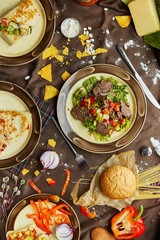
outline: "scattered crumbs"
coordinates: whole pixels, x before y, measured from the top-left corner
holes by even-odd
[[[68,65],[68,61],[66,61],[66,65]]]
[[[70,72],[69,74],[66,70],[62,75],[61,78],[62,76],[63,81],[66,81],[70,76]]]
[[[24,79],[26,80],[29,80],[30,78],[30,76],[28,75],[27,76],[26,75]]]
[[[40,144],[42,145],[43,146],[44,146],[44,142]]]
[[[43,60],[49,57],[53,57],[52,58],[56,56],[59,52],[52,44],[51,46],[44,51],[42,55],[42,58]]]
[[[107,28],[105,32],[107,33],[105,34],[109,34],[109,30]]]
[[[53,147],[55,147],[56,143],[53,139],[49,139],[48,142],[49,145]]]
[[[108,8],[104,8],[104,11],[108,11]]]
[[[64,57],[61,55],[56,55],[55,57],[58,61],[63,62]]]
[[[69,166],[66,162],[64,165],[65,168],[68,168]]]
[[[112,17],[113,22],[115,19],[115,17]]]
[[[94,61],[96,58],[95,54],[92,58]]]
[[[35,176],[37,176],[41,173],[37,170],[34,172]]]
[[[135,47],[133,46],[137,47],[140,47],[140,45],[135,42],[136,41],[130,40],[124,44],[125,51],[126,49],[127,51],[128,47]]]
[[[123,60],[119,57],[115,62],[116,65],[120,65],[118,64]]]
[[[153,79],[152,77],[153,83],[155,85],[159,84],[158,83],[159,78],[160,80],[160,70],[156,70],[156,74],[155,72]]]
[[[24,168],[22,171],[23,176],[27,174],[29,171],[29,170]]]
[[[63,53],[64,55],[68,55],[69,53],[69,48],[65,46],[63,46],[64,48]]]
[[[60,34],[60,31],[58,30],[55,32],[58,34]]]
[[[128,27],[131,21],[131,16],[129,15],[125,15],[127,16],[115,16],[115,18],[117,21],[120,27],[123,28]]]
[[[52,71],[51,73],[52,69],[51,71],[52,68],[51,63],[47,65],[40,70],[37,74],[39,75],[46,80],[50,82],[52,82]]]
[[[148,74],[149,68],[148,64],[141,62],[140,61],[140,65],[142,69],[143,70],[147,73],[145,74]]]
[[[68,40],[69,43],[71,41],[69,37]]]
[[[138,56],[140,56],[140,54],[141,53],[137,52],[133,55]]]
[[[113,42],[112,42],[107,39],[105,39],[105,43],[107,48],[109,48],[113,46]]]
[[[56,94],[57,96],[59,92],[57,88],[56,90],[56,88],[52,86],[46,85],[45,88],[44,100],[47,100],[56,96]]]
[[[51,173],[47,172],[48,175],[51,175],[49,174]]]

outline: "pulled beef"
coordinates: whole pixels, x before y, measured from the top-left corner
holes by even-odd
[[[125,104],[121,98],[121,111],[122,115],[130,119],[132,114],[131,113],[130,107]]]
[[[72,115],[74,119],[79,120],[83,122],[84,122],[89,119],[91,115],[90,116],[89,109],[85,106],[78,106],[80,105],[77,106],[73,108],[72,107],[71,114]]]
[[[97,82],[96,86],[94,87],[93,92],[95,96],[95,97],[104,96],[105,96],[111,92],[113,85],[114,84],[110,81],[107,81],[103,79],[102,80]]]
[[[97,130],[96,128],[97,133],[98,133],[103,136],[107,135],[109,133],[109,129],[108,125],[104,122],[97,122]]]

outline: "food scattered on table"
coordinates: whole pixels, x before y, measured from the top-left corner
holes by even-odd
[[[48,139],[48,145],[52,146],[54,148],[56,145],[56,141],[55,143],[54,139]]]
[[[132,171],[136,178],[137,180],[137,168],[135,162],[134,151],[130,151],[122,153],[121,153],[117,155],[114,155],[111,157],[104,163],[100,166],[94,175],[90,184],[90,189],[79,198],[77,197],[78,193],[78,190],[80,181],[77,182],[71,194],[73,201],[75,205],[85,206],[100,205],[107,205],[116,208],[120,210],[126,207],[131,204],[133,200],[135,200],[136,195],[138,195],[138,191],[136,190],[131,197],[127,197],[124,199],[112,199],[103,194],[103,193],[100,186],[100,179],[105,170],[113,166],[119,165],[127,168],[131,171]],[[117,183],[118,182],[113,183],[116,185]],[[123,183],[125,187],[125,182],[123,182]]]
[[[29,170],[25,168],[22,170],[22,174],[23,176],[27,174],[28,172],[29,174]]]
[[[41,77],[50,82],[52,82],[52,66],[53,65],[49,64],[47,65],[41,69],[38,73]]]
[[[69,38],[73,38],[77,36],[78,36],[79,32],[80,34],[81,27],[80,23],[77,19],[71,18],[66,18],[61,24],[61,32],[65,37]]]
[[[142,155],[147,156],[151,156],[152,154],[152,149],[150,147],[146,146],[145,146],[141,148],[140,151]]]
[[[80,206],[80,210],[83,215],[88,217],[92,219],[96,217],[97,215],[95,209],[93,212],[89,212],[91,211],[86,207],[84,206]]]
[[[68,55],[69,53],[69,48],[65,46],[63,46],[64,50],[63,48],[63,53],[64,55]]]
[[[29,181],[29,185],[38,193],[41,193],[41,190],[37,187],[33,181]]]
[[[45,13],[43,7],[39,1],[35,0],[25,0],[20,2],[16,7],[10,7],[10,4],[6,5],[6,14],[0,18],[0,43],[1,47],[0,51],[0,55],[8,57],[12,57],[21,56],[29,52],[35,48],[39,44],[43,37],[45,32],[46,26],[46,18]]]
[[[49,236],[49,239],[62,239],[60,238],[62,234],[65,236],[65,234],[72,235],[69,239],[73,240],[73,236],[71,233],[71,229],[73,234],[72,225],[71,226],[70,216],[72,216],[72,214],[69,206],[65,203],[56,204],[51,201],[49,196],[47,198],[43,200],[39,199],[36,201],[30,200],[30,204],[26,205],[18,214],[15,220],[14,229],[15,232],[20,230],[18,229],[21,229],[26,228],[32,225],[35,230],[36,228],[36,237],[39,237],[43,235],[41,234],[45,234]]]
[[[41,173],[37,170],[34,172],[35,176],[37,176]]]
[[[63,196],[66,192],[70,179],[70,171],[67,169],[65,169],[66,175],[66,180],[62,189],[61,196]]]
[[[47,100],[52,98],[58,95],[59,94],[59,90],[52,86],[46,85],[45,88],[44,100]]]
[[[56,235],[59,240],[72,240],[73,238],[73,236],[75,229],[70,226],[70,225],[66,223],[63,223],[59,225],[56,229]]]
[[[52,180],[54,179],[48,178],[46,180],[48,184],[51,184],[49,185],[54,186],[56,182],[57,181]]]
[[[158,155],[159,157],[160,155],[160,141],[156,139],[153,137],[151,137],[150,140],[152,144],[152,145],[154,148],[154,149]]]
[[[133,172],[129,169],[120,165],[117,165],[107,168],[101,176],[100,181],[100,185],[103,193],[108,197],[112,199],[124,199],[130,197],[135,193],[137,184],[136,182],[136,178]]]
[[[17,142],[17,144],[18,149],[22,143],[22,147],[24,147],[24,142],[25,140],[25,145],[28,140],[29,139],[32,127],[32,116],[30,112],[9,111],[2,111],[1,109],[0,114],[0,155],[2,155],[0,158],[6,157],[3,155],[11,150],[7,150],[13,146],[16,147],[15,145]]]
[[[126,83],[115,77],[110,75],[102,74],[93,74],[81,80],[76,83],[69,93],[66,106],[67,111],[67,115],[69,122],[76,133],[83,138],[87,139],[87,141],[96,142],[109,142],[114,141],[118,139],[124,135],[133,125],[136,114],[136,104],[134,95],[132,91]]]
[[[54,169],[59,165],[60,161],[60,159],[58,155],[55,151],[45,151],[40,157],[40,161],[43,166],[43,171],[50,169]]]
[[[106,229],[102,227],[96,227],[92,229],[91,232],[91,240],[115,240],[114,236],[108,231]]]
[[[70,76],[70,75],[66,70],[62,75],[63,82],[64,81],[66,81]]]
[[[47,49],[43,52],[42,57],[43,60],[50,57],[53,58],[57,55],[58,55],[59,51],[52,45],[50,47],[46,48]]]
[[[139,0],[133,0],[135,1],[130,1],[128,4],[129,9],[131,13],[132,18],[136,29],[137,34],[140,36],[144,36],[155,32],[160,31],[160,26],[158,14],[157,12],[155,0],[145,0],[147,1]]]
[[[115,18],[117,21],[120,27],[123,28],[128,27],[131,21],[131,16],[129,15],[125,15],[127,16],[115,16]]]
[[[143,207],[141,204],[140,209],[140,213],[139,211],[138,215],[136,209],[132,206],[130,206],[124,209],[119,213],[114,216],[111,220],[111,228],[113,232],[116,239],[132,239],[136,238],[140,236],[144,233],[145,229],[144,221],[143,220],[141,216],[143,212]]]

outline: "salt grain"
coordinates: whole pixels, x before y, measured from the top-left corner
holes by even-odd
[[[160,79],[160,71],[158,70],[156,70],[156,72],[153,78],[152,78],[154,86],[155,85],[159,84],[158,83],[158,79]]]
[[[109,30],[107,28],[106,30],[106,34],[109,34]]]
[[[24,79],[26,80],[29,80],[30,78],[30,76],[28,75],[27,76],[26,75]]]
[[[108,8],[104,8],[104,11],[108,11]]]
[[[113,46],[113,42],[112,42],[107,39],[105,39],[105,43],[108,48],[112,47]]]
[[[118,64],[123,60],[120,58],[118,58],[115,62],[116,65],[120,65]]]
[[[89,25],[88,30],[92,30],[92,26],[91,28]]]
[[[136,56],[140,56],[140,53],[138,52],[134,54]]]
[[[154,137],[151,137],[150,140],[155,150],[158,155],[159,157],[160,155],[160,141],[155,139]]]

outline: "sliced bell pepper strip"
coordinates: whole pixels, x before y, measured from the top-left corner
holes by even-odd
[[[68,210],[70,210],[69,206],[67,204],[63,203],[61,204],[59,204],[55,206],[51,209],[50,210],[51,212],[56,213],[56,210],[60,210],[64,207]]]
[[[66,173],[66,180],[62,189],[61,195],[62,197],[65,193],[67,189],[70,178],[70,171],[67,169],[65,169]]]
[[[59,202],[60,199],[59,196],[55,195],[51,195],[48,197],[52,199],[56,202]]]
[[[71,215],[70,216],[73,214],[63,209],[59,209],[59,211],[67,215]]]
[[[31,181],[30,180],[29,184],[36,192],[41,193],[41,190]]]
[[[44,207],[42,202],[39,198],[38,200],[40,211],[41,213]]]
[[[111,228],[113,232],[116,239],[131,239],[136,238],[140,236],[144,233],[145,229],[145,226],[143,220],[141,216],[143,212],[143,207],[141,204],[140,209],[140,211],[138,215],[136,210],[134,207],[130,206],[124,209],[119,213],[114,216],[111,220]]]
[[[33,208],[34,208],[35,214],[38,219],[40,219],[40,214],[37,204],[32,200],[30,200],[30,203]]]
[[[27,217],[30,218],[35,218],[37,216],[34,214],[27,214]]]
[[[48,222],[46,217],[43,218],[43,223],[47,229],[49,233],[50,231],[51,233],[51,230],[49,226],[49,222]]]
[[[51,186],[55,185],[56,181],[52,180],[54,179],[48,178],[46,180],[48,184],[52,185]]]
[[[95,211],[91,213],[87,207],[81,206],[80,205],[80,210],[83,215],[88,217],[91,218],[91,219],[96,217],[97,215]]]
[[[52,233],[50,229],[50,232],[47,228],[39,219],[35,218],[33,219],[38,228],[40,228],[40,229],[48,234],[51,234]]]

